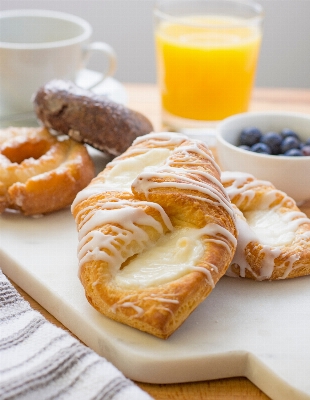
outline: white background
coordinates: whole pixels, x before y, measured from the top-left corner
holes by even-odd
[[[32,8],[57,10],[71,13],[84,18],[92,24],[94,31],[93,39],[106,41],[112,45],[118,54],[118,69],[115,77],[122,82],[135,82],[152,83],[156,82],[155,60],[152,25],[152,11],[155,0],[0,0],[0,10],[23,8],[27,9]],[[256,86],[263,87],[283,87],[310,88],[310,0],[261,0],[266,15],[264,27],[264,36],[257,74]],[[101,60],[97,58],[92,60],[91,67],[95,69],[100,69]]]

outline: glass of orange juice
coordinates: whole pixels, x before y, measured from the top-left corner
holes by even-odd
[[[254,81],[262,35],[263,10],[259,4],[250,0],[158,0],[154,9],[155,23],[155,38],[158,82],[160,90],[162,109],[162,122],[164,127],[170,130],[189,132],[215,126],[217,122],[231,115],[248,110]]]

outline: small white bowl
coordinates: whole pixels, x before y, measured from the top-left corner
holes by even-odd
[[[239,140],[242,129],[254,126],[258,128],[264,133],[271,131],[279,132],[285,128],[289,128],[296,132],[300,137],[303,142],[310,137],[310,115],[299,113],[277,112],[248,112],[230,117],[222,121],[217,127],[216,140],[217,153],[222,170],[237,171],[250,173],[259,179],[270,181],[276,188],[285,192],[295,200],[298,204],[310,199],[310,156],[296,157],[260,154],[238,148]]]

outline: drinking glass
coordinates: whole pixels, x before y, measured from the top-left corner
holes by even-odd
[[[160,0],[156,2],[154,13],[154,23],[158,82],[161,98],[163,127],[169,130],[180,131],[187,133],[215,126],[217,122],[231,115],[248,111],[256,70],[262,36],[263,8],[253,0]]]

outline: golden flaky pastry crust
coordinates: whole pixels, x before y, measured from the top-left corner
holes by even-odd
[[[258,180],[254,176],[245,173],[224,171],[222,175],[222,182],[232,202],[236,207],[237,225],[239,233],[237,250],[227,275],[244,277],[256,280],[272,280],[292,278],[310,274],[310,220],[297,206],[294,200],[281,191],[277,190],[270,182]]]
[[[17,209],[26,215],[45,214],[71,205],[77,193],[85,187],[94,176],[94,165],[85,147],[71,139],[61,139],[53,136],[44,128],[18,128],[12,127],[0,130],[0,210],[1,214],[5,209]]]
[[[77,196],[71,208],[79,230],[79,244],[80,276],[88,301],[105,316],[161,338],[168,338],[184,321],[189,315],[210,293],[231,262],[236,246],[236,232],[234,216],[229,200],[219,180],[220,172],[208,148],[201,142],[188,140],[187,136],[170,133],[153,133],[140,138],[121,156],[115,159]],[[117,188],[115,182],[121,176],[125,176],[129,166],[136,172]],[[189,265],[179,270],[178,260],[183,260],[183,254]],[[149,263],[154,254],[159,257],[150,271]],[[138,270],[131,270],[136,261],[139,265]],[[175,242],[171,241],[175,234],[181,237]],[[141,159],[148,164],[148,169],[141,163]],[[157,267],[161,271],[159,275],[154,272]],[[174,256],[177,261],[173,265]]]

